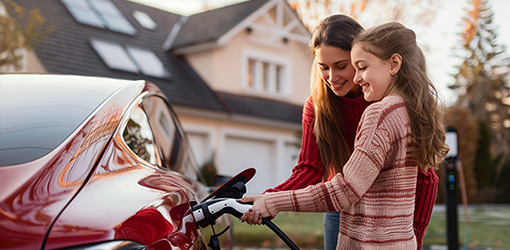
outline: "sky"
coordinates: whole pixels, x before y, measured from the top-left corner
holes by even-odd
[[[457,94],[446,87],[453,83],[454,79],[451,75],[456,73],[455,66],[461,62],[460,59],[455,57],[454,49],[460,45],[460,33],[464,27],[462,20],[466,15],[471,0],[436,0],[440,3],[434,19],[429,26],[408,26],[416,32],[419,45],[423,49],[426,56],[429,74],[431,79],[440,93],[441,97],[447,105],[454,104]],[[206,3],[209,7],[216,8],[246,0],[136,0],[131,0],[129,1],[139,2],[173,12],[182,15],[191,15],[201,10],[202,3]],[[494,14],[494,21],[497,27],[497,43],[505,46],[507,55],[510,55],[510,0],[488,0]],[[367,28],[371,27],[364,25]]]

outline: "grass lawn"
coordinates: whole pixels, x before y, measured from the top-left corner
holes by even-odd
[[[458,210],[459,232],[459,246],[463,247],[466,237],[469,249],[486,249],[499,250],[510,249],[510,207],[485,207],[470,207],[469,212],[469,225],[465,224],[464,214],[462,209]],[[323,245],[323,215],[311,213],[281,213],[272,221],[282,230],[302,249],[320,249]],[[234,244],[236,248],[249,247],[282,248],[286,248],[285,244],[266,226],[250,226],[245,223],[240,223],[236,218],[232,217],[234,222]],[[431,220],[424,239],[424,246],[437,245],[447,245],[446,228],[446,212],[443,206],[435,206]],[[470,233],[466,235],[466,230]]]
[[[458,214],[459,246],[465,246],[467,241],[467,247],[472,249],[483,248],[489,248],[493,250],[497,250],[510,249],[510,207],[469,207],[469,224],[466,223],[463,209],[458,209]],[[432,216],[431,221],[427,230],[424,241],[424,245],[447,245],[446,226],[446,212],[443,207],[435,207]]]

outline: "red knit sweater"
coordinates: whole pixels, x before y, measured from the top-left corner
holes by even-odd
[[[310,96],[304,105],[302,123],[303,128],[302,143],[302,148],[299,156],[297,165],[293,168],[292,175],[284,182],[274,188],[266,190],[265,192],[271,192],[300,189],[323,181],[323,175],[322,162],[316,142],[316,138],[313,132],[313,127],[315,116],[312,97]],[[421,249],[422,243],[426,228],[429,222],[436,195],[438,180],[437,173],[431,168],[428,173],[420,170],[418,172],[415,203],[414,222],[413,226],[418,244],[418,249]],[[341,105],[348,142],[352,150],[357,127],[362,114],[365,109],[370,103],[364,100],[363,94],[356,98],[339,97],[338,105]]]

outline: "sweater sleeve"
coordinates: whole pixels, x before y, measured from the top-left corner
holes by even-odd
[[[431,216],[437,193],[438,177],[434,169],[432,167],[428,169],[428,172],[424,172],[423,170],[419,169],[417,181],[415,206],[414,219],[413,226],[417,241],[418,245],[418,249],[422,249],[421,248],[426,229],[430,221]]]
[[[356,139],[354,152],[344,167],[344,174],[339,173],[330,181],[307,187],[308,188],[292,191],[270,193],[266,195],[266,205],[269,212],[273,216],[282,211],[320,212],[344,210],[350,207],[359,201],[371,186],[385,165],[386,156],[392,146],[397,142],[402,142],[407,134],[407,129],[401,129],[407,127],[407,115],[404,104],[400,102],[383,109],[383,105],[373,105],[367,108],[362,118]]]
[[[303,128],[302,139],[302,148],[298,158],[298,164],[292,169],[292,174],[286,181],[275,187],[267,190],[263,193],[299,189],[310,185],[319,183],[322,181],[323,173],[322,162],[316,142],[316,138],[313,132],[314,119],[315,119],[313,102],[311,97],[309,97],[303,108],[303,113],[302,124]]]

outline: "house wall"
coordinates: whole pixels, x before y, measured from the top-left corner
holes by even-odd
[[[20,56],[21,54],[20,64],[21,68],[18,70],[11,66],[2,68],[1,70],[2,72],[17,73],[23,72],[24,73],[46,73],[46,71],[40,62],[33,50],[29,50],[25,48],[22,48],[17,51]]]
[[[285,124],[277,124],[273,126],[260,126],[265,122],[261,120],[249,123],[245,122],[240,118],[221,116],[211,117],[198,116],[180,108],[175,108],[177,112],[190,141],[192,149],[199,165],[203,164],[213,158],[219,175],[233,176],[247,168],[254,167],[257,172],[255,176],[247,185],[248,194],[258,194],[269,188],[277,185],[287,179],[296,163],[300,148],[295,144],[302,139],[297,136],[298,129],[295,125]]]
[[[228,45],[205,51],[188,54],[184,55],[186,59],[203,80],[216,91],[220,91],[238,94],[244,94],[268,98],[272,98],[298,105],[302,105],[305,101],[309,93],[309,88],[310,70],[312,63],[312,57],[308,52],[308,46],[302,43],[290,40],[285,43],[281,39],[276,43],[264,43],[260,40],[256,38],[253,30],[252,33],[242,32],[233,37],[228,43]],[[284,61],[290,65],[290,79],[288,79],[290,86],[290,91],[289,95],[273,95],[266,93],[255,92],[246,88],[242,85],[244,77],[247,73],[246,59],[246,54],[254,54],[277,61]]]
[[[26,64],[25,62],[26,68],[26,72],[35,73],[45,73],[47,72],[45,68],[44,68],[35,54],[34,51],[28,51],[27,53],[26,60]]]

